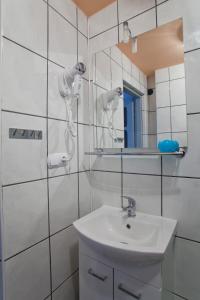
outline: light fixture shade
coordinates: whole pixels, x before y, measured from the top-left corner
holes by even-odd
[[[129,42],[130,34],[130,30],[128,26],[128,22],[127,21],[123,23],[123,41],[124,43],[128,43]]]
[[[131,49],[132,53],[137,53],[138,49],[138,42],[136,37],[132,37],[131,40]]]

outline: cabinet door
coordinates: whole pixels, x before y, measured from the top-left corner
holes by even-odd
[[[80,255],[79,267],[80,289],[80,300],[112,300],[113,298],[113,269],[103,264],[84,255]]]
[[[151,286],[139,281],[134,278],[130,277],[123,273],[117,270],[116,270],[114,274],[114,299],[117,300],[161,300],[161,291]]]

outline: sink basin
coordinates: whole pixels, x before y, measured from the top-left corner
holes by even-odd
[[[74,222],[74,226],[78,232],[81,239],[88,243],[103,254],[104,256],[124,260],[150,264],[163,260],[167,247],[175,232],[177,222],[174,220],[137,212],[135,217],[128,217],[126,212],[124,212],[121,208],[117,208],[108,206],[102,206],[102,207],[82,218]]]

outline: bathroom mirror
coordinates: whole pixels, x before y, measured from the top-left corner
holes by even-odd
[[[96,140],[95,148],[137,148],[156,149],[159,141],[166,140],[175,140],[179,142],[180,147],[187,147],[187,129],[186,106],[185,77],[184,59],[183,28],[182,18],[140,35],[136,36],[128,29],[128,23],[123,25],[120,35],[123,37],[120,43],[93,55],[93,75],[92,94],[94,106],[94,128]]]

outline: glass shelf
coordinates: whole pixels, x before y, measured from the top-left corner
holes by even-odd
[[[121,152],[117,151],[109,151],[105,149],[95,149],[94,151],[90,152],[85,152],[86,155],[103,156],[175,156],[182,157],[185,155],[185,151],[182,147],[178,152],[160,152],[157,150],[140,150],[136,150],[130,151],[122,150]]]

